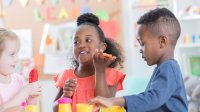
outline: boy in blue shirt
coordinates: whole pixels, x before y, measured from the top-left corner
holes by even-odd
[[[138,35],[137,39],[141,46],[140,54],[142,54],[142,58],[146,61],[149,66],[153,65],[157,65],[149,82],[145,91],[137,95],[126,96],[119,98],[108,98],[98,97],[91,99],[90,103],[95,103],[99,105],[107,107],[115,105],[125,107],[127,110],[127,112],[188,112],[187,105],[187,101],[186,94],[181,72],[178,64],[176,60],[174,60],[174,50],[181,31],[180,25],[177,19],[172,12],[165,8],[158,8],[148,12],[141,17],[137,22],[139,26]]]

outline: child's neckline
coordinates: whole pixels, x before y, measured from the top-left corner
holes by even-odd
[[[79,79],[83,79],[92,78],[95,76],[95,73],[87,76],[85,77],[80,77],[75,74],[75,72],[76,68],[72,69],[70,70],[72,70],[71,73],[73,73],[74,77]],[[111,69],[114,69],[112,68],[106,68],[106,72]]]
[[[83,77],[79,77],[75,72],[77,68],[76,68],[72,70],[74,71],[73,72],[76,77],[77,78],[81,79],[93,77],[95,75],[93,74]]]
[[[157,65],[155,69],[156,69],[166,63],[170,61],[171,63],[171,61],[178,62],[174,59],[168,59],[164,61],[160,64],[158,65]]]

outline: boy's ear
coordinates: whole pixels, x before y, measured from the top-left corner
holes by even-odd
[[[107,46],[107,44],[105,43],[101,43],[100,48],[101,49],[104,51],[106,50]]]
[[[167,37],[165,36],[160,36],[159,38],[159,42],[160,48],[164,48],[167,44]]]

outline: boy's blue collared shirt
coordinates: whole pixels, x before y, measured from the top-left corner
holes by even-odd
[[[155,69],[147,87],[145,91],[145,92],[138,94],[139,95],[124,96],[126,103],[127,112],[188,112],[187,106],[188,102],[187,103],[186,93],[182,76],[178,63],[174,60],[173,59],[171,60],[166,60]]]

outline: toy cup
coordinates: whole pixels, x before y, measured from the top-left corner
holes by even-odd
[[[58,101],[58,105],[59,103],[58,108],[58,112],[72,112],[71,105],[70,103],[73,101],[69,98],[60,98]]]
[[[122,107],[116,106],[112,106],[108,108],[104,108],[100,109],[100,112],[125,112],[125,109]]]
[[[76,108],[77,112],[93,112],[93,105],[85,104],[76,104]]]
[[[26,112],[38,112],[38,107],[35,105],[27,105],[26,108]]]

